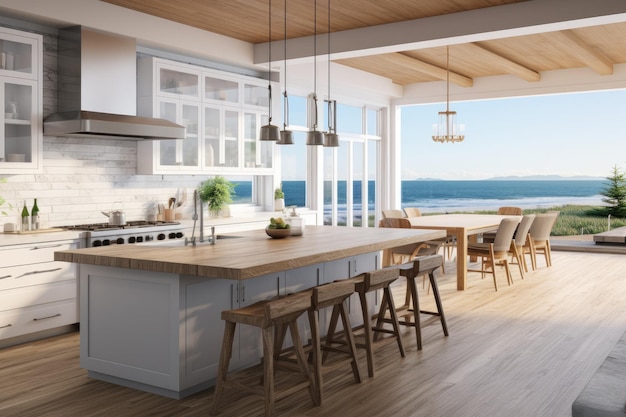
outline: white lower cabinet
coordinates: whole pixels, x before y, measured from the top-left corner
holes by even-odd
[[[173,398],[181,398],[213,385],[216,376],[222,344],[224,324],[221,318],[221,311],[247,306],[259,301],[310,288],[324,282],[324,264],[317,264],[240,281],[224,279],[209,279],[192,276],[89,265],[81,265],[80,274],[81,367],[86,368],[91,377]],[[230,367],[234,370],[258,364],[263,352],[262,335],[258,328],[238,324]],[[301,325],[304,341],[310,337],[308,320],[303,316]],[[377,253],[364,257],[373,263]]]
[[[49,242],[42,244],[29,244],[5,246],[0,249],[0,345],[10,345],[10,339],[20,336],[19,342],[27,341],[30,334],[34,340],[37,333],[76,323],[78,319],[76,264],[54,261],[54,252],[58,250],[76,249],[77,241],[67,241]]]

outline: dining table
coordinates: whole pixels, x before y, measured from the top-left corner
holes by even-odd
[[[465,290],[467,286],[467,274],[468,260],[467,249],[469,241],[476,241],[479,235],[483,233],[496,231],[501,221],[506,218],[516,218],[521,221],[521,216],[483,214],[443,214],[439,215],[428,215],[408,218],[413,229],[432,229],[445,230],[448,236],[453,236],[456,240],[457,254],[456,258],[457,274],[457,290]]]

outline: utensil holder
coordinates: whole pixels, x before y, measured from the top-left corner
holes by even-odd
[[[175,220],[175,210],[173,209],[164,209],[164,220],[167,221],[171,221]]]

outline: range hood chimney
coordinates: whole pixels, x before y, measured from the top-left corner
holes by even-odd
[[[137,95],[136,91],[136,45],[133,39],[93,31],[77,26],[59,30],[58,49],[58,112],[44,119],[44,134],[54,136],[93,137],[136,140],[149,139],[183,139],[185,135],[185,127],[164,119],[136,116]]]

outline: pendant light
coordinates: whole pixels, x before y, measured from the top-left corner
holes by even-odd
[[[309,106],[313,113],[313,123],[311,129],[307,134],[306,141],[306,145],[316,146],[320,146],[324,144],[324,136],[322,132],[318,130],[318,117],[317,94],[317,45],[316,47],[317,41],[317,0],[315,0],[314,3],[314,72],[314,92],[309,95]]]
[[[446,46],[446,53],[447,57],[446,66],[446,75],[447,73],[446,82],[447,86],[446,107],[446,112],[438,112],[438,124],[436,125],[436,133],[432,137],[433,141],[442,143],[447,142],[459,142],[463,141],[465,136],[461,133],[462,127],[456,124],[456,111],[450,111],[449,106],[449,46]]]
[[[269,25],[268,66],[268,102],[269,106],[268,111],[268,121],[267,125],[261,126],[260,133],[260,141],[277,141],[280,139],[280,135],[278,126],[272,125],[272,98],[271,75],[271,47],[272,41],[271,34],[272,28],[271,21],[272,13],[271,0],[269,0],[269,20],[268,27]]]
[[[331,7],[330,0],[328,0],[328,99],[326,100],[328,107],[328,131],[324,135],[324,147],[339,147],[339,138],[336,132],[337,125],[336,122],[336,100],[331,100],[330,81],[331,79],[330,74],[331,60],[330,56],[331,52]]]
[[[284,3],[284,90],[283,97],[284,95],[283,106],[283,130],[280,131],[280,138],[277,144],[282,145],[289,145],[294,144],[293,132],[286,129],[289,124],[289,109],[287,87],[287,0],[285,0]]]

